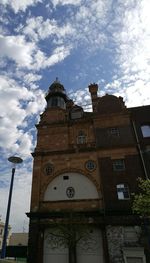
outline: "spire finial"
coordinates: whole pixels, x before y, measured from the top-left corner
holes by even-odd
[[[53,82],[57,83],[60,83],[58,77],[56,77],[56,80]]]

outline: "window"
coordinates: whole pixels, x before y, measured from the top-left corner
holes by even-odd
[[[117,136],[121,135],[119,133],[119,129],[117,127],[113,127],[111,128],[110,129],[110,135]]]
[[[84,132],[82,131],[81,130],[78,134],[77,139],[77,144],[86,144],[86,136]]]
[[[71,119],[78,119],[83,117],[83,109],[79,106],[75,106],[71,111]]]
[[[57,97],[53,97],[51,101],[51,106],[53,107],[57,107],[58,105],[58,98]]]
[[[96,169],[96,163],[94,161],[90,160],[88,160],[85,164],[87,170],[92,171]]]
[[[125,170],[125,166],[124,159],[115,159],[117,160],[113,160],[113,170],[116,171],[124,171]]]
[[[63,176],[63,180],[69,180],[69,176],[65,175],[67,176]]]
[[[143,137],[150,137],[150,124],[146,124],[148,125],[142,125],[141,128]]]
[[[58,97],[54,96],[50,98],[48,102],[48,107],[57,107],[64,108],[65,110],[66,106],[65,102],[63,98],[58,96],[56,96]]]
[[[128,185],[126,184],[119,184],[116,186],[117,190],[117,195],[119,200],[123,200],[130,199],[129,190]]]
[[[150,154],[150,145],[147,145],[145,148],[145,153]]]

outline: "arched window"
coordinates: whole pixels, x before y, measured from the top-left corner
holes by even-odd
[[[117,184],[116,189],[117,187],[117,192],[118,200],[126,200],[130,199],[129,187],[128,186],[126,183],[121,183],[123,184]]]
[[[77,144],[86,144],[86,136],[84,132],[83,131],[79,131],[77,138]]]

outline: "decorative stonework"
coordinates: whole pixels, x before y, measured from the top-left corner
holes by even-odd
[[[73,198],[75,194],[75,189],[72,187],[68,187],[66,190],[66,194],[68,198]]]
[[[47,163],[44,167],[44,174],[48,176],[51,175],[52,175],[53,171],[54,171],[54,167],[53,164],[49,163]]]

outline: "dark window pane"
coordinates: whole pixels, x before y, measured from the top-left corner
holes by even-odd
[[[113,170],[116,171],[121,171],[125,170],[125,164],[123,159],[116,159],[118,160],[113,160]]]

